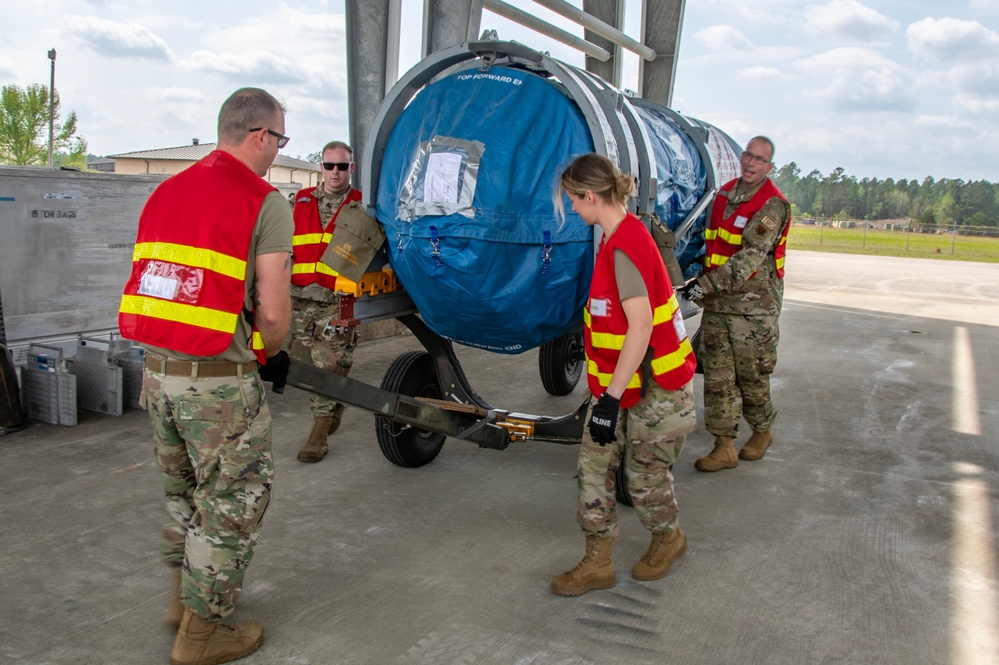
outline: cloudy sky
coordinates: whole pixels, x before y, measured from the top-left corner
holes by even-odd
[[[999,179],[999,0],[754,0],[693,0],[687,2],[673,102],[676,111],[714,123],[741,143],[760,132],[776,139],[778,164],[795,161],[805,174],[816,168],[825,175],[840,166],[856,177]],[[287,132],[293,139],[283,153],[293,157],[315,152],[327,139],[347,137],[345,41],[343,0],[296,3],[253,0],[211,2],[131,0],[6,0],[0,24],[0,84],[49,83],[48,49],[57,49],[56,81],[65,113],[74,109],[91,152],[98,155],[189,144],[192,138],[213,142],[218,106],[233,89],[246,85],[264,86],[288,105]],[[580,67],[584,62],[578,52],[519,27],[485,10],[481,27],[497,29],[500,38],[520,41]],[[410,68],[419,58],[420,30],[404,29],[400,72]],[[529,0],[506,0],[581,36],[583,30]],[[422,1],[403,0],[403,26],[419,26]],[[627,34],[638,36],[639,0],[628,0]],[[636,87],[637,57],[626,58],[624,87]]]

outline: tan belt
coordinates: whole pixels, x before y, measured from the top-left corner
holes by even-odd
[[[144,363],[146,368],[154,372],[170,376],[187,376],[193,378],[211,378],[246,375],[257,371],[259,365],[255,360],[247,363],[238,363],[223,361],[189,361],[173,360],[146,353]]]

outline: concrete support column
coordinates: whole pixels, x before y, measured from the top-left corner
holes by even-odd
[[[610,60],[603,62],[589,56],[585,56],[585,70],[590,72],[609,82],[616,87],[620,88],[622,79],[622,47],[588,29],[584,29],[584,39],[603,48],[612,54]],[[584,0],[583,11],[623,32],[625,8],[623,0]]]
[[[671,106],[683,17],[685,6],[685,0],[643,0],[641,40],[644,44],[655,50],[657,57],[651,61],[640,60],[639,71],[639,95],[644,98],[661,104],[667,107]]]
[[[476,40],[479,35],[483,1],[479,0],[425,0],[424,7],[425,11],[422,50],[423,57],[435,52],[470,41]]]
[[[362,164],[360,163],[368,133],[389,85],[394,83],[398,70],[398,52],[400,15],[401,11],[398,0],[345,0],[347,51],[348,106],[350,130],[349,141],[354,151],[356,167],[353,178],[355,186],[360,180]]]

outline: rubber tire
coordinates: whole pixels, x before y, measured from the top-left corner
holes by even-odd
[[[381,452],[392,463],[404,468],[417,468],[432,462],[440,452],[446,439],[444,435],[422,430],[376,416],[375,420],[376,436]],[[394,360],[383,378],[380,387],[384,390],[411,397],[427,397],[440,400],[443,396],[432,357],[425,351],[411,351],[401,355]]]
[[[702,343],[702,330],[700,326],[691,338],[691,345],[695,354],[696,363],[695,374],[703,374],[703,370],[701,362],[698,356],[698,351]]]
[[[628,506],[634,506],[633,501],[627,486],[627,476],[623,459],[616,470],[615,483],[615,497],[618,503]],[[672,464],[669,468],[671,472],[672,468]]]
[[[541,346],[539,352],[539,370],[543,386],[548,393],[555,396],[563,396],[572,393],[578,383],[582,373],[584,362],[579,356],[583,348],[583,336],[582,331],[575,331],[560,336]]]
[[[627,477],[623,458],[616,471],[615,482],[615,496],[618,503],[627,506],[633,506],[633,502],[627,484]]]

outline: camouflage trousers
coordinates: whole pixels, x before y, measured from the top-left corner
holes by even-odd
[[[181,601],[201,617],[219,622],[230,614],[257,542],[261,522],[269,503],[274,471],[271,447],[271,419],[263,384],[256,372],[240,377],[194,379],[159,374],[145,369],[141,398],[153,424],[157,464],[160,469],[169,518],[163,530],[163,555],[169,566],[183,565]]]
[[[773,315],[755,316],[716,313],[704,311],[701,321],[701,348],[699,358],[703,369],[705,418],[706,429],[715,436],[737,437],[739,423],[743,415],[754,431],[765,431],[770,429],[776,417],[776,410],[771,398],[770,377],[774,369],[779,338],[778,317]]]
[[[645,528],[655,533],[667,533],[676,528],[679,510],[674,493],[673,475],[670,470],[681,452],[686,435],[697,427],[692,381],[679,390],[666,390],[653,382],[645,396],[634,406],[621,412],[616,433],[618,440],[603,446],[595,443],[585,427],[578,462],[578,520],[585,534],[602,538],[616,538],[618,533],[615,492],[617,468],[624,463],[629,492],[639,519]]]
[[[292,318],[289,333],[285,342],[285,347],[291,358],[335,373],[346,377],[353,363],[353,354],[358,342],[358,332],[356,326],[340,332],[334,330],[330,322],[339,320],[339,298],[329,304],[292,296]],[[344,407],[333,400],[313,393],[310,398],[312,414],[316,417],[329,417]]]

